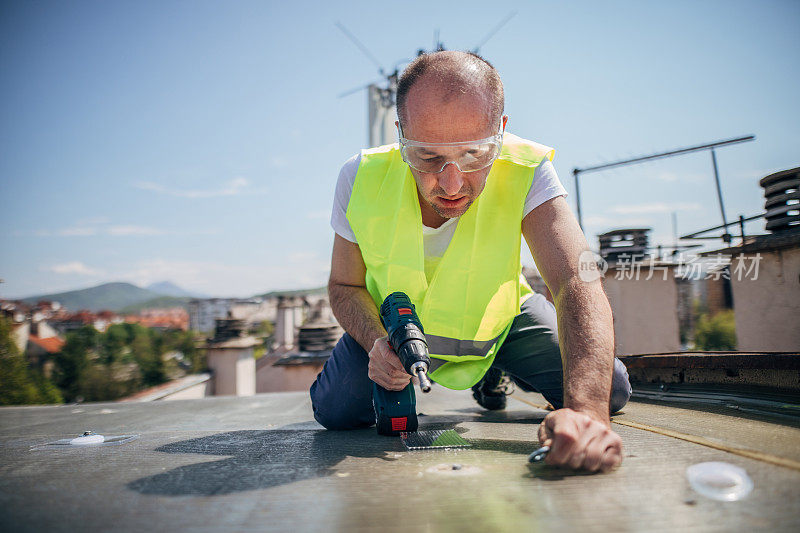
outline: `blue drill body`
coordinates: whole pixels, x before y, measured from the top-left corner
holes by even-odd
[[[389,343],[402,362],[404,369],[411,375],[419,378],[421,391],[427,392],[431,389],[427,373],[431,363],[422,325],[408,296],[400,291],[389,295],[382,304],[380,310],[381,319],[389,338]],[[373,402],[375,410],[378,434],[394,436],[404,432],[416,431],[418,427],[416,408],[416,396],[411,382],[402,391],[389,391],[373,382]]]

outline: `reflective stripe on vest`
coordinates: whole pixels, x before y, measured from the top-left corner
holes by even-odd
[[[459,357],[464,356],[475,356],[484,357],[488,354],[492,347],[499,339],[501,335],[489,340],[484,341],[472,340],[462,340],[428,334],[427,333],[426,338],[428,344],[429,352],[437,354],[446,354]]]
[[[396,144],[362,151],[361,159],[346,214],[358,242],[366,268],[365,285],[377,307],[390,292],[403,291],[410,297],[423,324],[432,357],[449,361],[430,374],[436,381],[449,388],[462,389],[470,387],[481,378],[491,364],[519,310],[521,298],[530,294],[530,288],[520,283],[521,224],[525,198],[530,188],[534,170],[544,157],[552,158],[553,150],[506,133],[502,153],[488,174],[483,191],[459,220],[451,242],[429,282],[425,274],[421,213],[415,180],[407,165],[403,162]]]

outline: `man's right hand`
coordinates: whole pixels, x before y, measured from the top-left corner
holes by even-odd
[[[404,389],[408,384],[412,377],[405,371],[399,358],[390,346],[388,340],[388,335],[375,340],[373,346],[368,355],[369,356],[368,375],[370,379],[385,389],[393,391],[398,391]]]
[[[540,425],[538,432],[540,444],[552,447],[545,460],[547,464],[558,466],[567,466],[572,468],[606,472],[620,465],[622,461],[622,440],[610,427],[608,422],[599,420],[585,413],[566,408],[562,408],[548,414]]]

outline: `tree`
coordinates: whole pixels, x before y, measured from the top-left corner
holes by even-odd
[[[31,369],[28,369],[32,379],[40,393],[40,397],[42,401],[36,403],[55,404],[65,403],[64,402],[63,396],[57,387],[39,371]]]
[[[192,334],[188,332],[170,331],[163,332],[133,323],[113,324],[102,334],[89,325],[69,334],[60,354],[55,358],[54,379],[64,396],[68,401],[102,401],[115,400],[143,388],[164,383],[173,376],[181,374],[174,359],[165,359],[165,354],[172,351],[180,351],[191,364],[193,373],[206,368],[202,351],[196,348]],[[39,388],[43,394],[51,394],[58,389],[43,382]],[[32,374],[32,378],[37,383],[39,378]]]
[[[735,350],[737,342],[735,327],[735,316],[733,310],[727,310],[717,313],[711,317],[706,314],[701,315],[698,321],[694,336],[696,349],[703,350]]]
[[[0,316],[0,405],[16,405],[50,403],[60,403],[64,401],[56,388],[40,374],[29,369],[27,360],[19,351],[11,335],[11,322]]]
[[[206,368],[205,351],[197,347],[193,333],[189,331],[181,331],[171,330],[163,333],[164,339],[162,345],[163,353],[174,351],[180,352],[184,358],[190,365],[189,372],[194,373],[203,372]]]
[[[82,377],[80,392],[85,401],[103,401],[116,400],[130,394],[136,390],[137,378],[129,379],[120,378],[116,374],[119,367],[118,362],[111,365],[98,364],[90,365]]]
[[[90,352],[94,351],[96,347],[99,333],[91,326],[87,325],[67,335],[67,339],[60,353],[56,358],[54,368],[55,382],[67,401],[73,401],[81,397],[81,388],[84,375],[90,365]]]
[[[100,360],[103,364],[108,365],[122,361],[128,339],[128,333],[122,324],[114,324],[109,327],[104,334],[100,335]]]
[[[167,380],[163,358],[156,345],[161,343],[154,342],[154,332],[137,324],[132,330],[134,335],[130,344],[132,356],[140,368],[144,386],[151,386],[163,383]]]

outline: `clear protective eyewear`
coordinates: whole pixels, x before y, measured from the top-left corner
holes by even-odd
[[[424,173],[436,174],[441,173],[448,164],[454,164],[460,172],[474,172],[490,166],[499,156],[502,150],[503,134],[501,123],[501,129],[497,134],[480,140],[446,143],[429,143],[407,139],[403,135],[401,126],[399,130],[399,141],[401,154],[404,162],[417,171]]]

